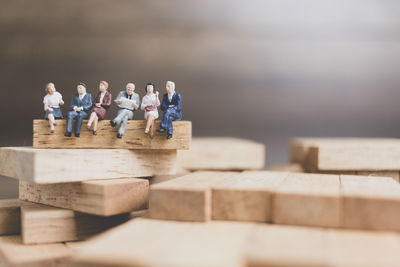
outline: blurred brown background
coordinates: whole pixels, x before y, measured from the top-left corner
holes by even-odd
[[[54,81],[68,104],[78,81],[86,82],[89,92],[96,93],[99,80],[108,80],[114,97],[130,81],[136,83],[138,93],[143,95],[145,83],[155,81],[157,90],[164,91],[166,79],[174,80],[184,99],[184,119],[193,121],[194,136],[236,136],[260,141],[267,145],[267,165],[286,161],[288,157],[287,145],[291,136],[399,136],[400,92],[400,2],[379,0],[333,0],[329,1],[307,0],[258,0],[253,1],[217,0],[192,1],[176,0],[131,1],[125,0],[104,1],[98,0],[64,1],[44,0],[0,0],[0,63],[2,105],[0,105],[0,146],[32,144],[32,118],[43,118],[42,102],[45,82]],[[0,198],[17,196],[17,181],[0,177]],[[142,119],[143,113],[137,113],[135,118]],[[116,114],[114,108],[109,116]]]

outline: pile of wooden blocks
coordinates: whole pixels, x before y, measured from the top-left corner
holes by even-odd
[[[75,266],[400,266],[400,185],[394,176],[388,174],[400,171],[400,139],[331,139],[295,138],[292,143],[292,165],[280,166],[264,171],[265,145],[246,140],[231,138],[192,138],[190,148],[177,145],[161,151],[136,148],[133,152],[119,149],[117,154],[95,157],[99,171],[84,173],[87,181],[67,179],[83,179],[78,170],[91,165],[93,153],[100,150],[83,149],[72,155],[74,142],[69,144],[69,149],[4,148],[0,150],[0,174],[20,178],[20,199],[25,201],[7,200],[0,204],[0,232],[9,236],[0,237],[0,259],[11,265],[44,264]],[[58,171],[65,174],[55,177],[40,163],[43,159],[53,163],[61,161]],[[94,174],[112,175],[110,167],[120,167],[119,178],[90,176]],[[124,161],[119,161],[128,155],[147,152],[152,154],[152,163],[143,155]],[[43,145],[55,146],[58,141],[36,136]],[[140,174],[126,167],[129,163],[139,167],[141,162],[143,168]],[[65,173],[74,169],[73,175],[66,178]],[[160,140],[160,146],[166,146],[167,140]],[[12,162],[19,162],[17,167],[12,167]],[[138,178],[143,176],[152,176],[148,179]],[[181,134],[186,134],[182,125]],[[154,161],[163,168],[156,167]]]

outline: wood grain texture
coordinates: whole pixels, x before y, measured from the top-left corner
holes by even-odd
[[[72,254],[70,248],[63,244],[52,244],[30,245],[25,245],[23,244],[20,236],[2,236],[0,239],[0,262],[1,266],[16,267],[21,267],[30,266],[34,267],[49,266],[68,266],[69,259]]]
[[[279,224],[300,225],[322,227],[339,227],[341,224],[341,214],[342,210],[340,194],[340,184],[339,175],[308,174],[298,173],[291,173],[277,188],[273,203],[273,223]]]
[[[355,174],[362,176],[381,177],[389,177],[391,178],[395,181],[399,183],[400,183],[400,172],[398,171],[357,171],[357,173]]]
[[[117,149],[143,149],[147,150],[152,149],[160,150],[167,149],[174,149],[172,150],[182,149],[186,150],[190,148],[192,133],[192,125],[190,121],[177,121],[173,122],[174,132],[172,139],[166,139],[166,135],[155,132],[153,140],[144,132],[146,121],[142,120],[132,120],[128,121],[125,134],[122,139],[116,138],[118,127],[112,128],[109,120],[98,121],[97,136],[92,135],[92,131],[89,131],[85,128],[88,121],[83,121],[83,124],[80,138],[70,137],[65,137],[66,120],[57,120],[57,125],[55,128],[55,133],[51,134],[47,120],[33,120],[33,148],[76,148]],[[155,121],[155,129],[159,129],[160,121]]]
[[[37,184],[24,181],[20,181],[19,186],[19,199],[49,205],[95,215],[106,216],[116,215],[146,208],[148,203],[149,183],[147,179],[125,178],[121,179],[103,180],[81,182],[54,184]]]
[[[274,193],[277,187],[289,174],[284,172],[262,171],[246,171],[212,187],[212,220],[219,220],[242,221],[265,222],[270,222],[272,219],[272,205]]]
[[[237,171],[244,170],[256,170],[263,169],[265,165],[265,145],[263,144],[244,139],[220,137],[199,137],[197,138],[193,138],[190,150],[178,151],[178,160],[179,168],[190,170],[233,170]]]
[[[353,229],[379,230],[394,231],[400,231],[400,185],[391,178],[379,177],[369,177],[351,176],[341,175],[341,183],[343,199],[343,227]]]
[[[287,164],[280,164],[274,165],[268,168],[268,170],[273,171],[291,172],[300,172],[300,173],[304,172],[304,170],[301,164],[297,163],[289,163]]]
[[[97,216],[85,214],[66,209],[57,208],[44,205],[26,202],[21,205],[21,229],[22,243],[27,244],[55,243],[82,240],[120,224],[129,220],[131,214],[127,213],[108,217]]]
[[[150,191],[149,208],[149,218],[171,220],[192,221],[207,221],[211,219],[211,187],[235,176],[238,173],[230,172],[212,172],[202,171],[190,174],[152,186]]]
[[[0,200],[0,235],[8,235],[19,234],[20,232],[20,208],[21,202],[17,199],[2,199],[4,200]]]
[[[27,181],[38,183],[59,183],[103,179],[142,177],[147,177],[155,175],[171,175],[176,173],[176,150],[137,150],[115,149],[36,149],[29,147],[2,147],[0,150],[0,175]]]
[[[235,267],[244,266],[242,251],[248,236],[254,225],[229,222],[217,222],[201,223],[177,222],[143,219],[136,219],[109,231],[82,244],[77,248],[73,261],[78,264],[96,266],[100,265],[113,266],[213,266],[230,266]]]

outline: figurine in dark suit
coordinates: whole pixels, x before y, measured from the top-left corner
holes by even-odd
[[[173,131],[173,127],[172,122],[178,120],[182,118],[182,111],[181,113],[182,105],[182,99],[180,94],[175,91],[175,83],[171,81],[167,81],[166,86],[167,93],[164,94],[161,106],[161,110],[164,111],[160,129],[156,131],[162,133],[167,132],[167,139],[172,138]]]
[[[87,129],[90,130],[91,128],[92,123],[93,125],[93,135],[97,135],[97,129],[98,121],[101,120],[105,119],[107,112],[108,109],[111,105],[112,101],[112,97],[111,93],[107,90],[109,85],[108,86],[108,82],[104,81],[100,81],[99,86],[99,92],[96,97],[94,101],[93,107],[90,114],[90,117],[87,124]]]
[[[75,136],[80,138],[80,130],[82,125],[82,121],[88,118],[88,113],[92,106],[92,98],[91,94],[86,93],[86,86],[83,82],[77,84],[77,93],[73,95],[70,106],[72,110],[68,112],[67,119],[67,127],[65,135],[66,137],[70,137],[72,132],[73,120],[76,119],[75,132]]]

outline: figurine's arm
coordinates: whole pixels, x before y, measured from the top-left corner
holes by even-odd
[[[92,95],[90,94],[88,94],[88,98],[87,101],[84,102],[83,104],[84,104],[82,108],[85,111],[89,111],[91,108],[93,104],[92,99]]]
[[[135,107],[133,107],[135,110],[139,108],[140,106],[140,99],[138,95],[136,93],[135,97],[136,105],[133,106]]]
[[[77,108],[75,101],[75,96],[73,95],[71,100],[70,107],[73,111],[74,110]]]
[[[115,100],[113,101],[117,104],[120,105],[121,104],[120,100],[123,96],[123,92],[120,92],[117,96]]]
[[[64,105],[64,103],[61,93],[57,92],[59,96],[60,99],[59,104],[60,105]]]
[[[167,96],[165,95],[164,94],[163,99],[161,105],[161,109],[162,111],[166,111],[168,107],[167,100]]]
[[[101,104],[104,108],[109,108],[111,105],[112,100],[112,96],[110,92],[108,99],[107,97],[107,101],[106,102]]]
[[[161,105],[160,104],[159,94],[157,90],[156,95],[156,105],[157,107]]]
[[[148,104],[146,100],[145,95],[142,99],[142,103],[140,108],[141,110],[145,110],[145,109]]]
[[[180,94],[177,94],[177,102],[178,102],[176,106],[175,107],[176,111],[180,112],[182,107],[182,99]]]

